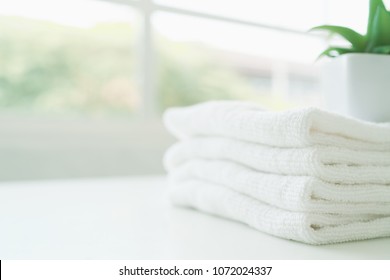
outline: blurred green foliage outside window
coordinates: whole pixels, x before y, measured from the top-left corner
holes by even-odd
[[[11,112],[43,114],[132,115],[141,109],[142,95],[137,86],[137,37],[133,26],[127,23],[102,23],[89,28],[83,28],[61,25],[56,23],[20,17],[0,16],[0,108],[2,112]],[[182,106],[213,99],[250,99],[273,102],[270,98],[258,95],[252,85],[231,67],[227,66],[214,56],[205,48],[182,43],[175,43],[160,36],[156,38],[158,67],[157,76],[157,100],[159,112],[170,106]]]

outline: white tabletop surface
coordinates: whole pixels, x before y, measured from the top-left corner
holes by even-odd
[[[166,190],[166,184],[163,178],[118,178],[116,179],[89,179],[61,181],[0,183],[0,259],[390,259],[390,238],[386,238],[364,241],[322,246],[307,245],[270,236],[257,231],[242,224],[197,212],[193,210],[172,207],[169,203]]]

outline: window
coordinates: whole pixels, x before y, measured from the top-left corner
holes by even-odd
[[[208,19],[179,15],[171,13],[162,12],[156,14],[153,19],[153,25],[157,34],[157,47],[160,55],[158,80],[159,84],[158,90],[162,108],[173,106],[187,105],[198,102],[213,99],[239,99],[256,101],[275,109],[309,104],[300,99],[301,104],[296,104],[289,94],[295,84],[290,84],[289,77],[290,73],[296,73],[302,76],[306,76],[312,88],[318,76],[317,69],[313,62],[324,46],[322,38],[304,35],[297,33],[235,24]],[[318,89],[313,89],[314,96],[318,96]],[[180,29],[175,27],[179,25]]]
[[[135,81],[135,11],[130,7],[126,7],[88,0],[84,1],[18,1],[3,1],[0,10],[0,80],[0,105],[3,113],[21,112],[39,114],[132,114],[139,108],[141,96]]]
[[[368,1],[304,0],[230,0],[30,0],[2,0],[0,7],[0,180],[58,178],[84,176],[142,175],[162,173],[161,159],[163,152],[172,141],[158,120],[162,112],[168,106],[181,106],[212,99],[233,99],[250,100],[272,109],[279,109],[320,104],[319,73],[315,58],[325,48],[327,37],[306,32],[313,26],[326,23],[348,25],[363,32]],[[349,14],[353,5],[354,16]]]
[[[327,0],[296,0],[292,1],[278,0],[232,0],[228,1],[218,0],[156,0],[156,2],[162,5],[184,9],[201,13],[213,14],[235,20],[240,20],[248,22],[258,23],[271,26],[303,31],[307,31],[308,26],[314,26],[323,23],[324,9]],[[303,13],[302,9],[306,10]]]

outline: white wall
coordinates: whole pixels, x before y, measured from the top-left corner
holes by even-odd
[[[0,117],[0,180],[21,180],[108,176],[120,176],[154,174],[163,173],[161,159],[164,151],[174,140],[165,130],[159,121],[129,121],[77,120],[14,119],[9,117]]]

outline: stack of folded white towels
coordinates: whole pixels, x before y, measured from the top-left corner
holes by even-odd
[[[312,108],[278,112],[268,112],[253,104],[233,101],[215,101],[184,108],[169,108],[164,115],[164,122],[169,131],[180,140],[166,152],[164,163],[169,175],[171,198],[174,204],[197,209],[212,214],[242,222],[258,230],[280,237],[312,244],[324,244],[390,236],[390,126],[359,121]]]

